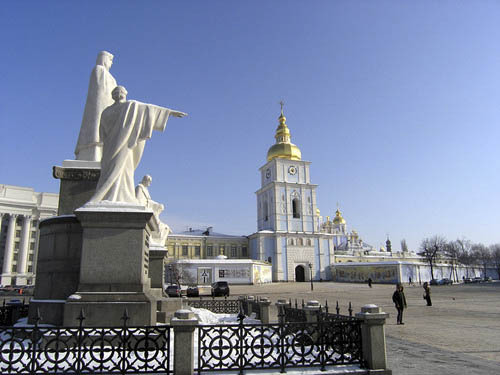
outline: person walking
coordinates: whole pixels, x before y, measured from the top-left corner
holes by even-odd
[[[429,282],[424,282],[423,286],[424,292],[423,298],[426,300],[427,304],[427,306],[432,306],[431,296],[431,292],[430,287],[428,283]]]
[[[372,287],[372,279],[370,278],[368,278],[367,282],[368,280],[368,285],[371,289]]]
[[[404,325],[403,320],[403,311],[407,306],[406,299],[404,293],[404,289],[402,285],[403,284],[398,283],[396,286],[396,290],[393,294],[392,299],[395,304],[395,306],[397,310],[397,324],[401,324]]]

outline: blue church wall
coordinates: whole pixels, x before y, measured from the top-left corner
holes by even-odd
[[[254,239],[250,239],[249,243],[251,259],[258,259],[257,249],[258,239],[256,238],[252,238]]]
[[[315,274],[313,278],[315,280],[319,280],[321,276],[320,271],[321,273],[321,266],[320,255],[319,240],[320,239],[316,238],[314,240],[314,244],[315,250],[314,248],[315,258]]]
[[[291,231],[297,232],[302,232],[302,221],[299,219],[292,219],[291,222]]]
[[[322,261],[323,268],[325,268],[331,264],[331,256],[329,243],[328,239],[321,239],[321,247],[323,251],[323,263]]]
[[[275,249],[276,251],[275,241],[276,241],[274,237],[265,237],[264,240],[264,253],[265,259],[263,260],[268,261],[270,257],[273,264],[273,269],[275,264],[275,263],[280,260],[274,259]]]
[[[287,241],[286,237],[282,237],[281,240],[281,252],[282,250],[281,259],[281,266],[283,270],[283,278],[284,280],[288,280],[288,276],[287,249]]]
[[[304,218],[304,230],[308,232],[312,232],[313,230],[313,221],[312,216],[309,216]]]
[[[278,229],[282,231],[286,231],[287,229],[287,216],[285,215],[278,215]]]

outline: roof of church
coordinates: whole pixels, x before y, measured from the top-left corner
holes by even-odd
[[[275,158],[281,158],[295,160],[301,160],[301,152],[299,148],[291,142],[291,137],[290,132],[286,124],[286,118],[283,113],[283,106],[281,110],[281,114],[279,117],[279,124],[276,130],[275,138],[277,142],[269,148],[267,155],[267,162]]]

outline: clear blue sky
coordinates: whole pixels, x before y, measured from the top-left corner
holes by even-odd
[[[500,202],[500,1],[232,1],[81,1],[5,1],[0,3],[0,38],[2,54],[0,61],[0,183],[33,187],[38,191],[58,192],[58,181],[51,177],[51,168],[74,155],[90,75],[98,51],[105,49],[116,55],[111,72],[128,90],[130,98],[188,112],[188,118],[170,120],[164,133],[156,133],[149,142],[135,178],[138,182],[145,173],[153,175],[152,197],[167,206],[162,219],[178,230],[212,224],[217,232],[248,235],[256,230],[256,192],[260,182],[258,170],[265,162],[266,151],[273,144],[281,98],[286,102],[285,111],[293,142],[301,148],[303,159],[311,162],[312,182],[318,184],[318,202],[322,215],[333,215],[338,201],[350,228],[357,230],[365,241],[379,247],[388,233],[396,249],[403,237],[414,250],[422,238],[439,233],[451,240],[461,236],[487,244],[499,242]]]

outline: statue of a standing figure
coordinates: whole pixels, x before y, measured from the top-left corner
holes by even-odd
[[[117,85],[116,81],[109,71],[113,62],[113,54],[102,50],[98,55],[96,65],[92,71],[90,78],[87,98],[86,102],[80,131],[75,152],[75,156],[77,160],[101,161],[102,145],[99,138],[99,125],[101,114],[105,108],[113,104],[111,92]]]
[[[134,172],[142,157],[146,139],[151,138],[153,130],[164,131],[169,115],[176,117],[185,117],[185,113],[154,105],[126,99],[127,91],[123,86],[118,86],[111,92],[115,103],[104,110],[101,116],[99,133],[103,146],[100,177],[95,192],[89,203],[97,203],[101,201],[122,202],[138,204],[135,194]]]
[[[135,191],[136,197],[139,203],[147,208],[152,210],[154,214],[153,217],[153,221],[156,227],[153,233],[152,238],[155,242],[160,244],[164,246],[169,233],[170,233],[170,229],[167,224],[163,223],[160,219],[160,215],[164,209],[164,205],[153,200],[152,199],[148,189],[152,182],[152,177],[149,175],[145,175],[140,183],[136,187]]]

